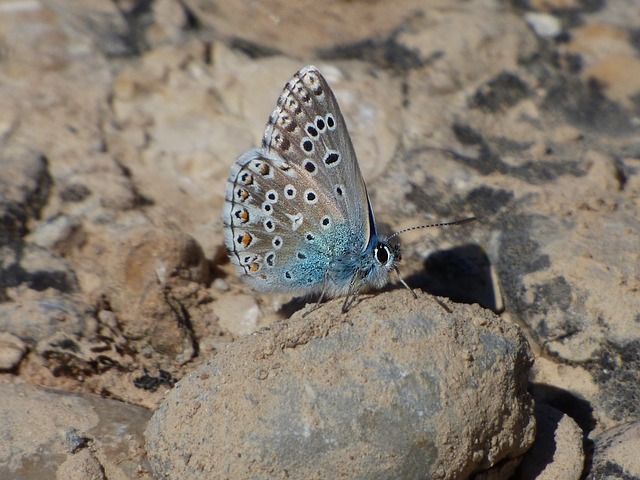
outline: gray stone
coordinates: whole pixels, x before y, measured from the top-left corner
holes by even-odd
[[[56,472],[56,480],[108,480],[106,476],[103,468],[96,456],[88,449],[84,449],[74,455],[68,457],[59,467]]]
[[[67,261],[55,253],[42,247],[32,244],[14,244],[11,247],[7,246],[0,251],[0,260],[5,265],[1,272],[3,276],[2,285],[8,287],[12,286],[25,285],[31,289],[41,291],[51,288],[64,293],[71,293],[79,290],[78,281],[74,271]]]
[[[81,223],[76,217],[65,215],[60,215],[42,222],[29,236],[29,240],[38,245],[44,248],[55,251],[71,239],[81,228]]]
[[[56,16],[58,21],[73,35],[72,40],[78,47],[88,51],[90,45],[106,56],[111,57],[128,56],[134,54],[143,47],[143,39],[140,32],[136,30],[137,25],[131,12],[127,11],[128,4],[119,6],[95,0],[91,0],[76,4],[63,1],[47,2],[46,6],[52,10],[51,14]]]
[[[90,308],[71,295],[63,295],[54,291],[38,292],[23,288],[14,290],[13,302],[0,303],[0,331],[9,332],[19,338],[29,346],[35,346],[38,342],[62,333],[78,336],[85,332]]]
[[[640,478],[640,459],[638,455],[640,451],[640,422],[628,422],[603,432],[594,439],[595,448],[593,457],[592,467],[586,480],[613,479],[635,479]]]
[[[560,20],[556,17],[548,13],[528,12],[525,15],[525,19],[538,36],[549,38],[553,38],[559,35],[562,30],[562,25]]]
[[[535,412],[537,428],[536,439],[532,447],[524,456],[514,478],[522,480],[552,480],[556,479],[571,480],[578,480],[582,478],[585,461],[585,457],[582,444],[584,433],[572,418],[560,411],[548,405],[542,404],[536,404]]]
[[[115,480],[138,478],[151,478],[145,473],[147,468],[142,449],[142,433],[150,415],[147,409],[92,395],[82,395],[48,390],[25,385],[17,385],[0,382],[0,479],[36,480],[55,478],[72,480],[109,478]],[[104,477],[98,475],[102,470]]]
[[[236,478],[348,478],[352,479],[461,478],[522,454],[532,444],[535,427],[532,400],[527,391],[527,376],[532,359],[528,344],[517,327],[504,322],[480,307],[438,303],[433,297],[423,295],[416,301],[403,289],[363,300],[346,314],[340,314],[342,300],[326,304],[303,319],[299,314],[231,344],[210,361],[181,380],[156,412],[146,432],[148,456],[156,477],[182,480]]]
[[[67,430],[64,436],[64,443],[68,452],[71,453],[76,453],[80,449],[85,447],[88,443],[88,438],[79,434],[76,428],[72,427]]]
[[[275,0],[256,14],[257,1],[173,0],[106,2],[102,0],[19,0],[0,3],[0,330],[15,335],[28,351],[17,366],[0,374],[1,379],[116,397],[126,402],[156,407],[170,384],[224,348],[233,335],[221,334],[220,320],[237,335],[291,315],[290,297],[250,292],[227,264],[220,221],[225,181],[234,157],[259,142],[282,85],[311,57],[330,82],[346,120],[381,231],[475,215],[479,221],[467,226],[404,233],[402,273],[410,286],[434,293],[433,280],[456,289],[440,292],[450,298],[490,305],[480,297],[470,298],[468,284],[484,293],[502,292],[505,319],[521,326],[536,345],[538,357],[530,380],[556,389],[564,414],[553,431],[577,438],[570,417],[591,434],[638,421],[640,350],[640,256],[640,145],[638,141],[638,94],[640,87],[636,0],[608,2],[554,2],[553,19],[540,1],[525,8],[505,9],[502,2],[400,0],[390,10],[387,2],[297,2]],[[628,436],[613,449],[597,446],[593,477],[622,476],[633,469],[637,448]],[[61,478],[100,478],[101,458],[81,447],[56,474]],[[226,312],[244,310],[226,299],[249,295],[258,314],[245,327]],[[205,254],[167,240],[166,229],[195,238]],[[497,479],[514,470],[517,456],[480,475]],[[127,231],[145,227],[136,251],[128,249]],[[36,452],[24,464],[50,479]],[[209,268],[226,286],[212,287],[204,274]],[[475,250],[488,261],[481,266],[466,254]],[[188,268],[189,251],[203,268]],[[581,454],[570,443],[556,452]],[[37,443],[43,433],[25,421]],[[540,39],[560,33],[562,42]],[[439,263],[455,254],[460,261]],[[89,437],[78,427],[78,439]]]
[[[12,370],[18,365],[27,351],[27,347],[21,339],[7,332],[0,332],[0,370]]]

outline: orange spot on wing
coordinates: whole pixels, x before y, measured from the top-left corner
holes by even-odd
[[[238,198],[243,202],[247,200],[250,196],[250,195],[248,191],[243,189],[239,189],[237,193]]]
[[[240,180],[243,184],[248,186],[253,184],[253,176],[247,172],[245,172],[241,175]]]
[[[253,239],[251,235],[249,233],[245,233],[239,240],[245,248],[249,246],[251,243]]]

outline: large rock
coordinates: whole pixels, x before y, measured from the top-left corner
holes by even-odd
[[[142,432],[150,415],[147,409],[92,395],[81,395],[55,391],[24,385],[14,385],[0,381],[0,475],[2,479],[38,480],[42,479],[77,480],[96,480],[100,479],[122,480],[136,478],[149,479],[142,447]]]
[[[640,449],[640,422],[629,422],[603,432],[595,438],[595,445],[592,468],[586,480],[595,480],[601,478],[640,478],[640,460],[637,454]]]
[[[443,304],[424,294],[416,301],[405,291],[397,291],[364,299],[346,314],[340,314],[341,300],[329,303],[304,318],[299,314],[230,345],[209,362],[180,381],[154,416],[146,432],[148,457],[157,478],[189,480],[195,479],[338,478],[364,479],[409,478],[464,478],[475,472],[521,455],[533,442],[535,427],[532,399],[527,392],[527,375],[532,362],[529,346],[518,328],[475,306]]]

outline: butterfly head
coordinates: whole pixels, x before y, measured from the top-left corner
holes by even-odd
[[[381,240],[376,245],[373,251],[374,258],[380,268],[388,268],[390,271],[401,259],[400,247],[399,244],[390,244],[385,240]]]
[[[400,247],[398,244],[390,244],[387,240],[380,240],[376,241],[371,252],[371,266],[366,276],[366,283],[377,289],[384,287],[388,280],[389,273],[396,268],[397,263],[401,260]]]

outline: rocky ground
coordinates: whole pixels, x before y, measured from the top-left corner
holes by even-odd
[[[1,0],[0,11],[0,478],[25,479],[242,478],[521,478],[525,479],[640,478],[640,233],[640,4],[634,0],[459,1],[323,2],[182,0],[131,1]],[[332,86],[347,121],[380,228],[387,233],[420,224],[476,216],[478,221],[458,227],[414,231],[402,236],[402,275],[420,298],[394,286],[376,295],[365,295],[343,316],[340,299],[302,317],[305,302],[282,295],[256,294],[241,283],[225,256],[221,218],[225,181],[235,156],[258,144],[284,82],[306,64],[316,64]]]

